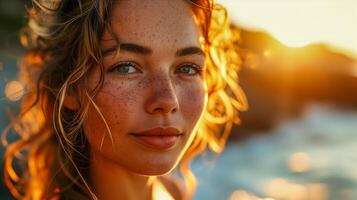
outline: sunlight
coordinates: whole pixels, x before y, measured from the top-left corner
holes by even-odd
[[[174,199],[168,192],[162,184],[158,181],[156,181],[153,185],[153,199],[156,200],[174,200]]]
[[[357,1],[353,0],[315,0],[311,1],[297,0],[288,1],[280,0],[259,1],[255,0],[219,0],[217,1],[227,6],[228,10],[232,17],[232,21],[247,29],[260,30],[266,31],[288,46],[293,47],[300,47],[311,43],[322,42],[329,44],[339,49],[343,49],[349,53],[357,54]]]

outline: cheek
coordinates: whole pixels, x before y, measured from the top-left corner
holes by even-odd
[[[109,82],[105,82],[102,89],[96,97],[95,100],[98,105],[103,111],[110,122],[111,123],[118,121],[121,121],[117,119],[127,118],[132,110],[138,103],[138,94],[137,90],[133,90],[132,88],[128,86],[123,83],[118,83],[112,84],[114,83],[107,81]]]
[[[191,124],[193,127],[201,115],[204,109],[205,96],[205,92],[203,84],[192,84],[191,87],[187,87],[186,89],[182,91],[181,100],[181,109],[184,119],[186,119],[187,123]]]
[[[94,101],[98,107],[105,120],[107,124],[111,129],[115,127],[115,131],[125,131],[126,127],[128,121],[132,115],[133,110],[137,105],[137,99],[138,93],[134,91],[123,83],[117,82],[114,85],[111,81],[106,81],[103,86],[99,93],[95,96]],[[97,110],[91,105],[87,116],[86,123],[84,124],[90,137],[103,137],[103,130],[107,133],[107,129],[104,121]]]

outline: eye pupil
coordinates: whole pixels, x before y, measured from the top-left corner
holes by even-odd
[[[187,66],[182,68],[183,70],[183,72],[189,72],[190,70]]]
[[[120,72],[125,73],[129,72],[130,68],[131,67],[127,65],[123,65],[119,67],[118,67],[117,71]]]

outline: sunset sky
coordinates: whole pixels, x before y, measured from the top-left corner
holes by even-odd
[[[217,0],[227,7],[233,21],[243,27],[255,30],[263,30],[268,32],[285,44],[292,47],[298,47],[315,42],[325,42],[337,48],[357,56],[357,0]]]

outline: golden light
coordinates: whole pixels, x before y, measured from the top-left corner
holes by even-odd
[[[300,173],[308,171],[310,168],[310,158],[307,153],[302,152],[299,152],[292,154],[289,159],[288,164],[290,170],[294,172]]]
[[[251,53],[250,52],[246,54],[245,57],[246,61],[245,59],[246,66],[252,69],[256,69],[259,66],[260,62],[257,54]]]
[[[312,43],[323,42],[352,53],[353,55],[357,55],[357,0],[350,0],[306,1],[292,0],[290,1],[280,0],[258,1],[246,0],[217,0],[227,7],[233,22],[244,28],[255,30],[262,30],[271,34],[283,43],[292,47],[300,47]]]
[[[165,188],[160,181],[155,181],[152,186],[153,186],[153,200],[174,200],[174,199],[168,192]]]
[[[6,84],[4,92],[7,99],[11,101],[16,101],[20,99],[21,99],[24,94],[24,85],[17,81],[11,81]]]
[[[352,67],[350,73],[352,76],[357,77],[357,61]]]
[[[272,50],[268,49],[264,51],[263,54],[265,57],[270,57],[272,54]]]
[[[17,124],[14,125],[14,130],[18,133],[24,138],[26,138],[30,137],[31,133],[37,132],[41,130],[42,125],[45,121],[46,120],[42,114],[43,110],[42,112],[41,108],[35,107],[33,108],[32,108],[31,112],[26,112],[22,117],[22,123],[21,125]]]

